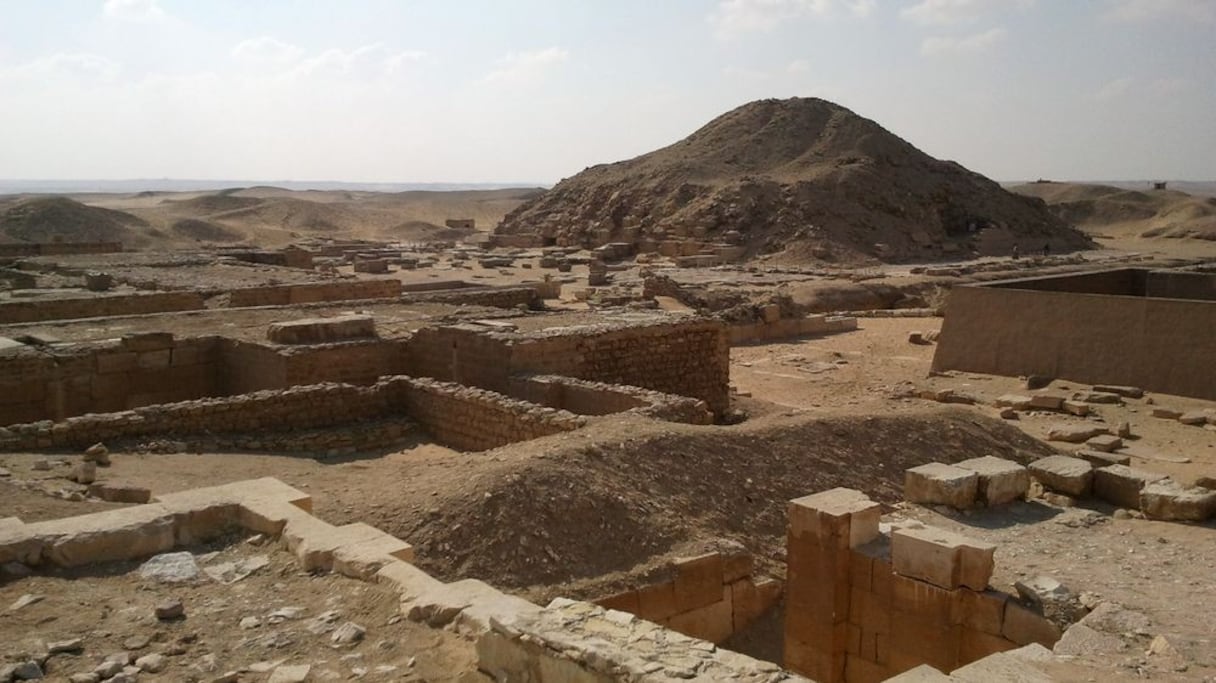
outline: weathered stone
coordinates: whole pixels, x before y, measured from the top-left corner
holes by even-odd
[[[268,680],[268,683],[304,683],[309,680],[310,673],[311,669],[311,665],[283,665],[275,668]]]
[[[1124,465],[1129,465],[1131,460],[1129,455],[1102,452],[1085,449],[1081,449],[1074,453],[1075,456],[1085,460],[1096,468],[1115,464]]]
[[[1177,419],[1182,424],[1193,426],[1201,426],[1208,423],[1210,416],[1207,411],[1189,411],[1180,415]]]
[[[40,602],[45,599],[45,595],[31,594],[23,594],[7,607],[9,612],[15,612],[28,606]]]
[[[195,581],[200,578],[200,570],[193,555],[188,552],[174,552],[157,555],[147,560],[138,570],[142,578],[163,583],[178,583]]]
[[[1050,428],[1047,434],[1047,440],[1074,443],[1083,443],[1096,436],[1110,432],[1104,427],[1087,424],[1060,424]]]
[[[1050,456],[1031,463],[1028,468],[1031,475],[1043,485],[1046,489],[1072,496],[1084,496],[1089,492],[1093,477],[1093,469],[1089,462],[1079,459],[1066,456]]]
[[[78,653],[82,651],[84,642],[82,638],[77,637],[68,640],[53,642],[47,644],[47,650],[49,654],[70,653]]]
[[[1120,395],[1113,393],[1093,391],[1095,392],[1078,392],[1073,395],[1073,399],[1088,403],[1103,404],[1122,404],[1122,398]]]
[[[1015,582],[1014,587],[1023,600],[1029,603],[1039,612],[1048,616],[1065,614],[1071,616],[1077,605],[1076,596],[1065,586],[1056,579],[1046,576],[1037,576],[1027,580]]]
[[[987,587],[993,568],[995,545],[966,537],[946,530],[924,526],[895,528],[891,533],[891,549],[892,567],[896,573],[951,590],[964,586],[981,591]]]
[[[374,338],[376,334],[374,320],[371,316],[361,315],[344,315],[328,318],[312,318],[272,323],[268,327],[267,336],[270,341],[283,344],[320,344],[352,339]]]
[[[147,488],[126,484],[111,482],[97,482],[89,486],[89,495],[108,502],[131,503],[148,503],[151,499],[151,491]]]
[[[338,645],[347,645],[356,643],[360,641],[365,637],[366,629],[360,625],[353,622],[345,622],[334,630],[331,636],[331,641]]]
[[[1123,652],[1128,649],[1127,643],[1117,635],[1100,632],[1082,623],[1077,623],[1068,628],[1052,650],[1057,654],[1071,656],[1100,655],[1108,655]]]
[[[96,473],[97,463],[93,462],[85,461],[76,464],[69,475],[70,480],[80,484],[92,484],[96,479]]]
[[[96,443],[86,449],[82,458],[88,462],[93,462],[102,466],[108,466],[111,462],[108,449],[103,443]]]
[[[1156,418],[1176,420],[1183,415],[1182,411],[1175,410],[1162,407],[1155,407],[1152,411],[1152,416]]]
[[[979,482],[979,475],[969,470],[940,463],[930,463],[906,470],[905,474],[904,497],[910,502],[925,504],[943,504],[959,509],[967,509],[974,506],[978,494]]]
[[[992,456],[985,456],[956,463],[956,467],[976,472],[979,477],[978,488],[978,499],[990,506],[1003,504],[1024,498],[1030,483],[1030,477],[1026,468],[1015,462]]]
[[[995,402],[996,407],[1008,407],[1017,410],[1026,410],[1030,408],[1033,397],[1013,394],[1006,394],[997,398]]]
[[[1030,409],[1040,410],[1057,411],[1061,410],[1063,403],[1065,399],[1061,396],[1049,394],[1037,394],[1032,396],[1029,405]]]
[[[184,606],[180,599],[170,599],[156,605],[154,613],[157,619],[162,620],[172,620],[184,617],[185,613]]]
[[[1062,402],[1061,410],[1069,414],[1081,417],[1089,416],[1091,410],[1090,406],[1083,402],[1072,400],[1066,400]]]
[[[1117,394],[1123,397],[1138,399],[1143,397],[1145,392],[1142,388],[1132,386],[1114,385],[1093,385],[1094,391],[1100,392]]]
[[[68,678],[69,683],[99,683],[101,677],[97,673],[91,672],[81,673],[71,674]]]
[[[157,653],[151,653],[135,659],[134,665],[142,671],[152,673],[158,673],[164,670],[168,664],[168,660],[164,655]]]
[[[1165,478],[1167,476],[1121,465],[1111,465],[1094,471],[1093,487],[1094,495],[1116,506],[1132,509],[1140,509],[1140,494],[1145,485]]]
[[[1108,434],[1100,434],[1089,439],[1085,442],[1088,447],[1097,451],[1110,453],[1123,447],[1123,443],[1122,439],[1116,436]]]
[[[1140,492],[1140,508],[1148,518],[1169,520],[1204,521],[1216,515],[1216,492],[1206,488],[1196,487],[1186,488],[1170,480],[1166,479],[1146,484]]]
[[[1121,421],[1116,428],[1116,435],[1123,439],[1129,438],[1133,435],[1130,423],[1126,421]]]

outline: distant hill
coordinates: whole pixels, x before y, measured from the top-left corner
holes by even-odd
[[[776,254],[793,260],[908,261],[977,253],[1006,253],[1017,242],[1035,250],[1048,243],[1058,252],[1091,247],[1089,240],[1050,212],[1042,201],[1009,193],[996,183],[953,162],[936,160],[870,120],[834,103],[812,97],[752,102],[720,116],[680,142],[630,160],[588,168],[508,214],[495,232],[506,235],[536,235],[545,243],[597,244],[605,242],[696,238],[745,245],[748,255]]]
[[[141,234],[133,229],[149,226],[145,220],[126,212],[90,206],[64,197],[39,197],[12,201],[4,204],[0,213],[0,239],[12,242],[121,242],[128,246],[143,242]]]
[[[1216,241],[1216,197],[1202,197],[1175,190],[1129,189],[1104,185],[1042,181],[1011,187],[1014,192],[1044,200],[1053,212],[1063,220],[1098,235],[1203,239]]]

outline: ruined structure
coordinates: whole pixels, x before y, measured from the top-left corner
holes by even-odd
[[[1216,400],[1216,367],[1211,362],[1216,345],[1216,274],[1126,268],[1061,276],[1046,276],[961,286],[953,288],[933,363],[934,371],[957,370],[1004,375],[1037,375],[1095,384],[1131,385],[1166,393]]]

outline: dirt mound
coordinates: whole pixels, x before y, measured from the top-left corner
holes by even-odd
[[[494,451],[510,463],[483,474],[437,501],[425,514],[403,510],[377,510],[375,524],[418,545],[419,565],[447,579],[477,577],[498,586],[543,595],[596,593],[625,576],[648,573],[663,564],[663,558],[704,544],[708,539],[733,538],[765,558],[784,545],[785,500],[835,486],[856,487],[887,503],[901,499],[904,468],[934,460],[953,461],[990,454],[1022,461],[1054,451],[999,421],[950,409],[905,417],[832,419],[766,418],[732,428],[700,428],[668,424],[656,435],[653,425],[600,425],[581,432]],[[511,450],[530,449],[516,460]]]
[[[217,242],[233,242],[240,241],[245,238],[241,233],[225,226],[199,219],[182,219],[173,223],[170,228],[173,233],[182,237],[198,241]]]
[[[756,101],[726,113],[678,143],[631,160],[589,168],[508,214],[495,231],[502,234],[535,234],[558,243],[593,244],[607,242],[693,238],[742,244],[750,256],[779,253],[789,260],[903,261],[982,252],[988,244],[1007,246],[1024,241],[1026,247],[1050,243],[1056,252],[1090,247],[1089,240],[1049,212],[1041,201],[1008,193],[997,184],[952,162],[934,159],[873,122],[831,102],[813,98]],[[1002,240],[980,240],[984,231],[1000,232]]]
[[[1057,216],[1090,232],[1101,235],[1133,234],[1142,237],[1190,238],[1216,240],[1216,197],[1202,197],[1174,190],[1134,190],[1104,185],[1055,182],[1035,182],[1011,188],[1014,192],[1044,200]]]
[[[6,241],[31,242],[87,242],[102,241],[130,243],[139,241],[139,235],[133,232],[133,228],[145,228],[148,224],[143,219],[125,212],[91,206],[63,197],[40,197],[18,201],[7,206],[0,215],[0,234]]]
[[[175,212],[182,213],[197,217],[204,217],[216,214],[242,209],[246,209],[261,204],[264,200],[254,197],[236,196],[227,192],[215,193],[184,200],[165,200]]]

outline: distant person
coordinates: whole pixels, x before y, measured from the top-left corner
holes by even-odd
[[[1012,249],[1012,260],[1018,260],[1020,256],[1020,250],[1019,245],[1015,244]]]
[[[1042,253],[1044,257],[1048,257],[1050,254],[1050,247],[1049,243],[1045,243],[1043,248]]]

